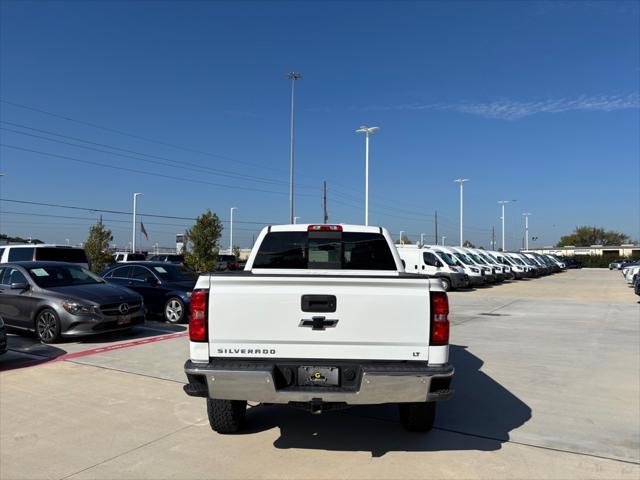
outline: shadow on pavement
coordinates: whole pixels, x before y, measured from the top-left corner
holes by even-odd
[[[88,336],[63,338],[59,343],[49,345],[40,342],[35,334],[8,327],[8,332],[13,334],[7,336],[7,353],[0,356],[0,371],[4,371],[33,366],[48,362],[68,353],[73,353],[84,350],[83,346],[93,346],[97,344],[106,344],[119,343],[177,333],[186,332],[187,325],[176,325],[147,321],[145,324],[133,327],[129,330],[97,334]]]
[[[354,407],[347,410],[326,413],[317,416],[283,406],[270,405],[251,408],[247,414],[248,434],[266,430],[276,427],[280,428],[280,436],[274,443],[274,447],[282,449],[295,448],[337,451],[369,451],[373,457],[379,457],[390,451],[432,451],[471,450],[492,451],[501,449],[501,444],[509,439],[509,432],[527,422],[531,417],[531,409],[511,392],[480,370],[483,362],[464,347],[452,345],[450,354],[451,362],[456,368],[453,386],[456,391],[453,399],[439,404],[435,429],[429,434],[408,432],[400,425],[396,405],[368,406]]]

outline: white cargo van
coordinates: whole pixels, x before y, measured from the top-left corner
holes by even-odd
[[[468,287],[469,285],[469,278],[462,267],[452,258],[448,255],[444,255],[428,246],[404,245],[397,245],[398,252],[405,265],[405,271],[409,273],[416,273],[432,277],[439,278],[445,291]]]
[[[65,245],[47,244],[22,244],[18,245],[0,245],[0,263],[16,262],[21,261],[54,261],[75,263],[84,266],[85,268],[89,267],[87,258],[84,249]]]
[[[485,260],[486,260],[490,263],[502,267],[505,278],[511,280],[515,279],[515,275],[512,268],[511,264],[510,264],[503,259],[501,260],[491,255],[491,252],[486,250],[478,250]]]
[[[487,255],[486,251],[481,249],[469,248],[468,250],[475,255],[474,259],[479,259],[483,261],[486,265],[492,268],[496,276],[498,281],[503,281],[506,279],[510,278],[510,269],[506,266],[501,265],[493,259]]]
[[[439,246],[435,248],[439,251],[446,252],[462,266],[466,274],[468,275],[470,283],[473,286],[485,285],[488,281],[485,277],[485,271],[477,265],[463,253],[455,250],[451,247]]]
[[[530,269],[523,263],[518,263],[506,253],[493,251],[487,251],[488,255],[493,258],[500,263],[508,266],[511,270],[512,274],[515,279],[521,279],[526,278],[531,276]]]
[[[493,268],[487,265],[480,259],[476,259],[474,254],[467,248],[451,247],[453,250],[458,252],[466,257],[471,263],[473,265],[480,269],[484,272],[484,276],[487,283],[494,283],[497,281],[495,272]]]

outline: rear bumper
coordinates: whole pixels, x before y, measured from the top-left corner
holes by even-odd
[[[186,394],[193,396],[232,400],[246,400],[264,403],[285,404],[292,402],[321,402],[342,403],[353,405],[417,402],[447,400],[453,395],[450,385],[455,369],[450,365],[428,366],[426,362],[403,362],[351,363],[358,371],[358,376],[352,386],[324,387],[315,387],[283,386],[281,376],[278,371],[278,366],[270,362],[249,361],[245,362],[220,360],[205,364],[197,364],[187,361],[184,369],[189,382],[184,388]],[[298,360],[296,364],[303,365],[315,364],[319,362]]]

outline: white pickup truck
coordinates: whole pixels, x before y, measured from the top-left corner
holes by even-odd
[[[295,406],[315,413],[362,404],[398,404],[401,422],[410,431],[429,431],[433,426],[436,401],[449,399],[453,393],[450,386],[454,370],[448,362],[449,346],[448,299],[439,280],[404,272],[401,260],[387,231],[383,228],[348,225],[295,225],[268,226],[261,232],[243,271],[201,274],[192,295],[189,327],[190,359],[184,364],[188,382],[183,389],[188,395],[207,398],[207,410],[211,428],[220,433],[236,433],[245,423],[247,401]]]

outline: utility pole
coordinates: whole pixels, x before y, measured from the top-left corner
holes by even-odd
[[[133,196],[133,210],[132,233],[132,253],[135,253],[136,249],[136,238],[137,234],[136,227],[136,217],[137,201],[137,197],[143,195],[142,193],[134,193]]]
[[[298,79],[302,78],[302,73],[290,72],[287,79],[291,80],[291,106],[290,129],[290,223],[293,223],[294,211],[294,117],[295,95],[295,84]]]
[[[323,222],[325,225],[328,221],[327,202],[327,184],[326,179],[323,183]]]
[[[495,243],[496,245],[495,238],[495,228],[496,227],[492,226],[492,250],[496,251],[495,250]]]
[[[380,127],[372,127],[362,126],[356,130],[356,133],[365,133],[365,226],[368,226],[369,200],[369,137],[378,131]]]
[[[469,181],[469,179],[466,179],[460,178],[455,180],[454,181],[454,182],[459,184],[460,186],[460,247],[463,247],[463,241],[464,243],[463,234],[463,187],[465,182]]]
[[[502,251],[505,251],[505,205],[508,203],[514,202],[517,200],[502,200],[497,202],[499,203],[497,204],[501,204],[502,212],[501,220],[502,222]]]
[[[435,211],[435,217],[434,215],[435,223],[435,245],[438,245],[438,220],[437,211]]]

